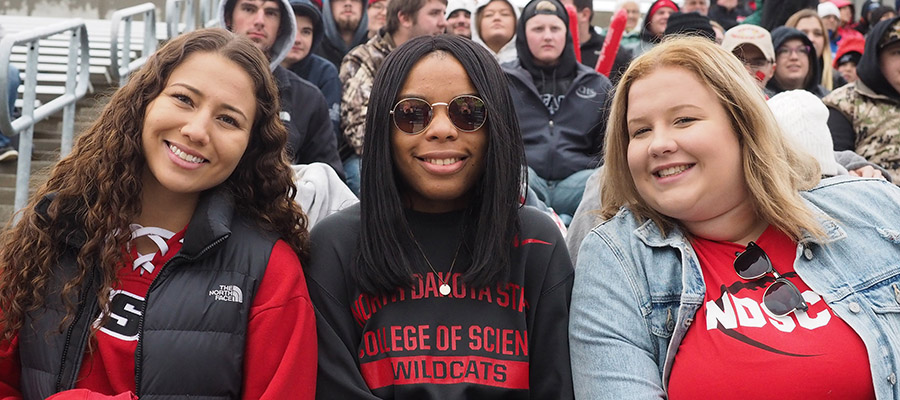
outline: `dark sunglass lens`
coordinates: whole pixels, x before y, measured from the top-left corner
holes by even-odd
[[[767,309],[775,316],[784,316],[799,308],[803,309],[805,304],[799,291],[794,285],[782,278],[776,280],[773,284],[769,286],[763,296],[763,302]]]
[[[425,129],[431,121],[431,106],[423,100],[415,99],[404,99],[395,106],[393,114],[395,123],[398,129],[410,134],[417,133]]]
[[[459,129],[463,131],[473,131],[478,129],[484,124],[486,117],[486,108],[484,102],[479,98],[472,96],[461,96],[452,100],[448,106],[448,110],[452,123]]]
[[[756,279],[766,274],[771,269],[771,264],[768,258],[761,248],[751,242],[747,249],[734,260],[734,267],[738,276],[744,279]]]

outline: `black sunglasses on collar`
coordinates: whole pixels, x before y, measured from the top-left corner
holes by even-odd
[[[771,272],[776,280],[768,286],[763,295],[763,304],[772,314],[778,317],[783,317],[799,309],[805,311],[809,308],[803,299],[799,289],[792,283],[777,272],[767,255],[758,245],[751,241],[743,252],[737,252],[733,265],[738,276],[746,280],[757,280]]]

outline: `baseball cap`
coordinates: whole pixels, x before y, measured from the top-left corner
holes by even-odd
[[[758,48],[769,61],[775,61],[775,54],[773,45],[771,35],[766,29],[755,25],[747,24],[743,24],[734,27],[725,32],[725,34],[722,46],[726,51],[731,52],[736,48],[744,44],[750,44]]]

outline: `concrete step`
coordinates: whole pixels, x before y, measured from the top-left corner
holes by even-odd
[[[11,218],[14,212],[14,206],[4,204],[0,204],[0,229],[5,229],[7,223]]]

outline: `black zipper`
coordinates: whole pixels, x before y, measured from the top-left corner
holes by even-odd
[[[144,321],[146,314],[147,306],[149,303],[150,294],[165,278],[172,268],[170,264],[179,259],[184,259],[188,261],[192,261],[201,257],[211,249],[230,237],[230,233],[224,235],[204,248],[195,257],[189,257],[177,254],[164,264],[162,269],[158,275],[152,281],[143,302],[138,328],[138,342],[135,354],[135,393],[139,398],[141,395],[141,379],[142,375],[141,371],[142,363],[143,339],[144,329]]]
[[[79,296],[79,305],[74,318],[72,322],[67,330],[66,337],[61,356],[60,370],[57,377],[56,388],[57,392],[63,391],[62,384],[63,375],[66,370],[65,366],[69,348],[74,330],[83,316],[87,307],[85,299],[86,300],[88,293],[91,292],[94,278],[93,270],[88,276],[87,283]]]

